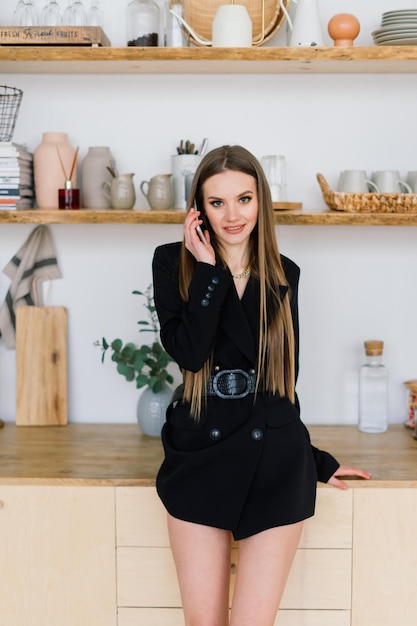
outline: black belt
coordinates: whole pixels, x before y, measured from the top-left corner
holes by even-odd
[[[247,371],[240,369],[230,369],[228,370],[221,370],[212,375],[208,381],[206,394],[209,396],[217,396],[224,399],[238,399],[243,398],[250,394],[255,392],[256,382],[256,374],[254,370]]]

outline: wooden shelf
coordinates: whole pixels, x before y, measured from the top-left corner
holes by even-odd
[[[181,211],[130,211],[108,210],[89,210],[85,209],[72,211],[54,210],[22,210],[14,211],[4,210],[0,211],[0,223],[21,224],[183,224],[185,213]],[[376,226],[417,226],[417,213],[398,213],[394,214],[374,213],[352,213],[329,210],[312,213],[298,211],[274,211],[274,217],[276,225],[300,225],[321,226],[325,225]]]
[[[126,47],[120,48],[65,46],[14,46],[2,45],[0,49],[0,72],[4,74],[32,73],[39,74],[86,74],[91,73],[114,74],[230,74],[262,73],[266,74],[325,73],[417,73],[417,46],[379,46],[342,48],[332,47],[310,48],[271,47],[239,48],[153,48]]]

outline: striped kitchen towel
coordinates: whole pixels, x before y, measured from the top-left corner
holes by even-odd
[[[46,225],[40,225],[33,230],[25,242],[4,268],[3,272],[12,280],[4,302],[0,309],[0,333],[7,348],[11,349],[16,347],[16,318],[15,311],[18,306],[30,305],[43,306],[43,296],[42,281],[49,280],[62,277],[58,264],[51,232]]]

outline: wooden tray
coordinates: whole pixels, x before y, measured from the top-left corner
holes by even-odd
[[[111,43],[103,31],[101,27],[95,26],[82,27],[62,26],[37,26],[30,27],[2,26],[0,29],[0,45],[27,45],[34,46],[41,45],[74,46],[110,47]]]
[[[272,204],[274,210],[298,210],[302,209],[302,203],[300,202],[273,202],[273,206]]]
[[[332,191],[323,175],[318,172],[317,177],[325,202],[330,209],[355,213],[361,212],[400,213],[417,213],[417,194],[374,193],[358,193],[336,192]]]

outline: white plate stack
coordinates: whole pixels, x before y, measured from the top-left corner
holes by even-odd
[[[381,24],[381,28],[372,32],[373,39],[376,45],[394,46],[407,45],[417,45],[417,9],[401,10],[389,11],[382,14]]]

